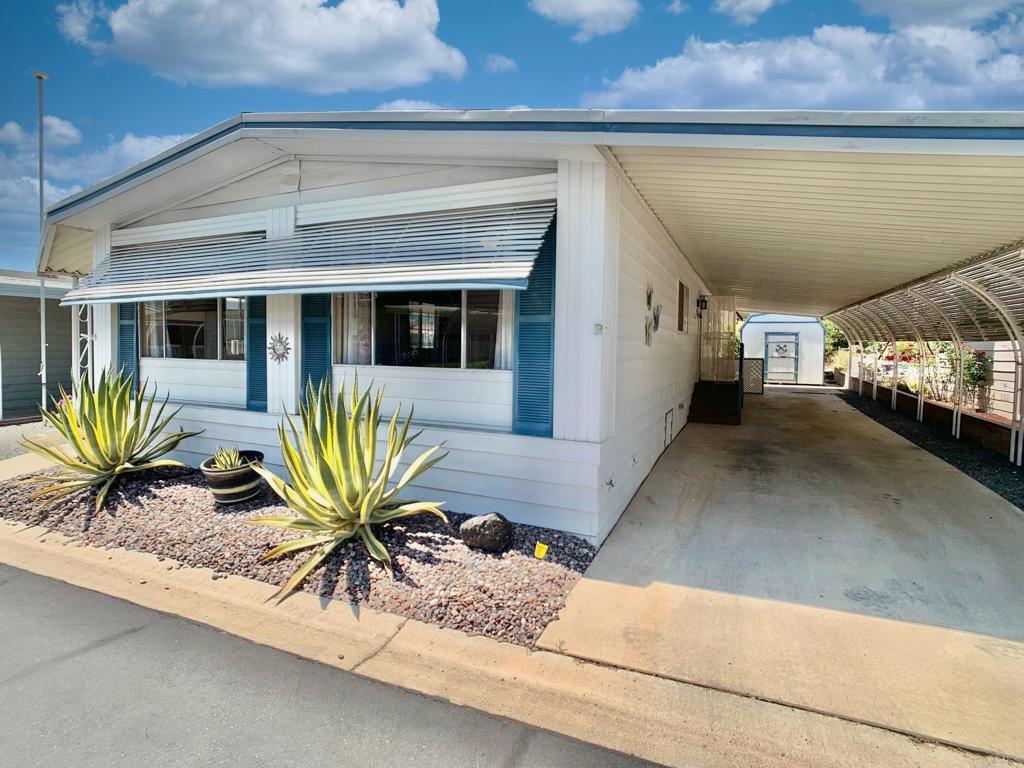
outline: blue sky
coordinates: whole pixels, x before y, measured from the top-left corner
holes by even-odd
[[[52,202],[237,112],[383,108],[407,106],[482,107],[1013,109],[1024,103],[1024,2],[1003,0],[404,0],[65,0],[5,0],[0,11],[0,60],[0,267],[32,269],[37,237],[35,163],[35,69],[47,70],[48,200]]]

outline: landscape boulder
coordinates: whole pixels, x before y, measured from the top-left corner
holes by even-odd
[[[466,545],[472,548],[493,552],[503,551],[511,544],[513,533],[513,526],[504,516],[498,513],[492,513],[485,515],[472,517],[461,524],[459,529],[461,538]]]

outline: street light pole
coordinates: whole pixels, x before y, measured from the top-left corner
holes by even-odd
[[[38,122],[38,180],[40,236],[43,237],[43,227],[45,215],[44,180],[44,83],[48,78],[47,74],[37,70],[33,75],[37,82]],[[40,404],[42,408],[47,408],[47,360],[45,278],[40,276],[40,359],[41,399]]]

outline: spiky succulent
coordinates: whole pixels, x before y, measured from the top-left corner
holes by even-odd
[[[232,446],[226,447],[222,446],[218,448],[213,457],[213,464],[215,468],[221,470],[236,469],[244,466],[247,462],[243,459],[239,450],[236,446]]]
[[[63,497],[91,487],[99,488],[94,505],[97,511],[102,507],[112,486],[124,475],[158,467],[185,466],[181,461],[159,458],[177,448],[182,441],[202,432],[163,432],[180,409],[164,415],[167,398],[154,410],[156,391],[146,396],[147,383],[133,392],[133,378],[122,369],[115,375],[104,369],[95,386],[84,376],[70,395],[61,387],[60,399],[54,401],[52,410],[40,409],[43,418],[53,426],[65,440],[71,453],[24,436],[21,446],[65,468],[62,473],[33,476],[28,482],[46,485],[34,493],[32,498],[46,497],[51,504]]]
[[[402,460],[404,452],[420,433],[408,434],[413,411],[399,427],[400,405],[389,422],[386,442],[381,452],[378,446],[378,428],[381,423],[382,387],[371,397],[371,387],[360,393],[357,380],[347,398],[344,383],[333,401],[327,382],[316,390],[308,383],[300,410],[301,430],[288,415],[291,437],[283,422],[278,428],[281,449],[290,484],[259,464],[254,467],[297,516],[270,516],[250,519],[248,523],[300,531],[304,535],[281,543],[263,555],[265,561],[308,548],[317,549],[293,574],[276,596],[286,596],[341,543],[356,537],[364,543],[369,554],[392,573],[390,554],[375,534],[373,527],[395,519],[429,512],[447,521],[440,507],[445,502],[417,502],[400,500],[399,495],[414,480],[445,457],[440,445],[429,448],[408,465],[398,481],[388,487]]]

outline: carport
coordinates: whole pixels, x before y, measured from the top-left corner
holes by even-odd
[[[1024,758],[1024,583],[1024,513],[960,472],[862,415],[824,388],[748,397],[742,427],[692,424],[667,448],[541,645],[593,660],[816,711],[989,753]],[[1010,341],[1015,361],[1011,461],[1021,463],[1024,317],[1024,172],[1019,115],[833,116],[810,118],[802,136],[702,139],[685,146],[610,144],[608,151],[717,295],[735,295],[737,310],[830,317],[845,331],[861,370],[874,359],[872,379],[849,385],[878,397],[878,357],[900,342],[911,342],[930,365],[929,342]],[[954,413],[963,408],[963,381],[957,382]]]

